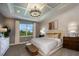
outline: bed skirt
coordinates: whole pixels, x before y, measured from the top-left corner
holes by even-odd
[[[61,45],[57,47],[51,51],[47,54],[45,54],[40,50],[38,51],[40,55],[41,54],[43,56],[51,56],[51,54],[52,54],[61,48],[62,48],[62,45]]]

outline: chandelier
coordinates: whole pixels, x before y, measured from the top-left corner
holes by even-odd
[[[30,15],[33,17],[37,17],[41,15],[41,11],[40,10],[36,8],[36,6],[33,7],[35,8],[30,10]]]

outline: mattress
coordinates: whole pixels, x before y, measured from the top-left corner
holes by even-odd
[[[60,39],[56,38],[33,38],[31,41],[32,44],[34,45],[45,54],[47,54],[52,50],[56,48],[61,42],[60,43]]]

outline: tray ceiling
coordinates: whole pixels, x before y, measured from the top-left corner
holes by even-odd
[[[52,14],[49,13],[54,12],[53,15],[57,9],[58,11],[59,9],[59,8],[64,6],[67,5],[69,4],[67,4],[53,3],[46,3],[48,4],[44,3],[37,3],[39,4],[31,3],[10,3],[6,4],[8,3],[2,3],[4,4],[0,4],[0,10],[2,11],[0,11],[4,16],[8,17],[21,19],[33,21],[40,21],[44,20],[45,17],[49,17],[47,16]],[[29,11],[36,5],[39,10],[41,11],[41,15],[38,17],[34,17],[30,16]]]

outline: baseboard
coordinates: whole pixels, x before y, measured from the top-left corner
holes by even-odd
[[[14,43],[10,44],[10,46],[17,45],[19,45],[17,44]],[[25,44],[27,42],[20,42],[19,44]]]
[[[10,45],[10,46],[15,45],[17,45],[13,43],[11,44]]]

